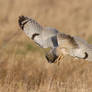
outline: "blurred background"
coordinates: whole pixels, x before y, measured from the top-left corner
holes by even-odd
[[[58,66],[54,64],[48,64],[48,63],[44,56],[44,52],[42,49],[35,45],[35,43],[26,36],[19,27],[18,22],[18,17],[21,15],[27,16],[35,19],[43,26],[48,26],[53,27],[57,29],[61,32],[67,33],[73,35],[79,36],[86,40],[90,43],[92,43],[92,0],[0,0],[0,91],[3,92],[11,92],[9,91],[16,92],[14,91],[21,92],[43,92],[44,88],[46,92],[61,92],[62,89],[63,91],[64,92],[90,92],[88,91],[91,85],[92,88],[92,73],[90,73],[92,69],[91,70],[92,64],[90,63],[83,63],[79,61],[81,60],[75,62],[72,58],[68,57],[63,60],[65,62],[59,66]],[[76,90],[72,88],[69,83],[72,81],[78,81],[71,84],[74,88],[77,88],[77,91],[73,91]],[[66,81],[70,81],[70,82],[66,84],[62,84],[65,85],[61,88],[60,83],[65,83]],[[79,90],[79,87],[84,89],[84,91]],[[47,87],[49,91],[46,91]],[[57,85],[58,81],[59,83],[57,87]],[[83,86],[78,86],[79,84]],[[68,88],[68,91],[64,91],[67,90]],[[66,66],[68,65],[69,67]],[[84,85],[87,84],[86,86]]]

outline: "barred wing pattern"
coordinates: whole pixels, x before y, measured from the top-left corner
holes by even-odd
[[[33,40],[34,40],[34,42],[38,44],[40,47],[45,48],[50,48],[48,47],[53,48],[58,46],[58,44],[56,36],[58,32],[56,29],[48,27],[43,27],[33,19],[27,17],[21,16],[20,16],[18,21],[19,23],[19,25],[23,31],[24,31],[27,36]]]
[[[79,37],[69,35],[60,33],[57,35],[58,45],[58,47],[56,47],[62,49],[60,48],[64,49],[63,48],[66,50],[65,54],[69,54],[71,56],[83,59],[90,61],[92,61],[92,46],[87,43],[86,41]],[[63,53],[63,54],[65,53],[61,50]]]
[[[51,49],[46,55],[47,60],[52,63],[56,61],[55,60],[59,57],[62,52],[64,54],[62,55],[67,55],[67,54],[71,56],[84,59],[90,61],[92,61],[92,46],[87,43],[86,41],[79,37],[73,36],[67,34],[61,33],[57,30],[55,28],[47,27],[43,27],[36,21],[34,19],[23,16],[20,16],[18,21],[19,23],[20,28],[24,31],[24,33],[38,45],[43,48],[51,48]]]

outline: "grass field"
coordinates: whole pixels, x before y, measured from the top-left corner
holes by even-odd
[[[92,62],[89,62],[81,60],[76,60],[73,58],[69,56],[64,57],[59,66],[56,64],[49,64],[45,58],[44,55],[45,51],[37,46],[36,46],[34,42],[29,39],[21,30],[18,25],[18,18],[20,15],[24,15],[35,19],[41,24],[44,26],[49,26],[53,27],[57,29],[61,32],[64,32],[72,35],[76,35],[81,37],[86,40],[90,43],[92,43],[92,0],[0,0],[0,92],[92,92]]]

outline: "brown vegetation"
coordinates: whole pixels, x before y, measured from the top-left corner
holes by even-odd
[[[64,57],[59,66],[56,64],[49,64],[46,60],[44,56],[44,52],[45,53],[42,49],[37,46],[29,39],[25,35],[21,30],[18,25],[18,16],[23,15],[35,18],[38,22],[44,26],[49,26],[57,28],[59,31],[71,34],[80,36],[85,39],[90,43],[92,43],[92,1],[90,0],[0,0],[0,92],[91,92],[92,90],[92,62],[89,62],[81,60],[76,60],[73,58],[69,56]]]

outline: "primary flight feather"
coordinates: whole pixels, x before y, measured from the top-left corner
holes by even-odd
[[[56,36],[58,32],[56,29],[48,27],[43,27],[33,19],[27,17],[21,16],[20,15],[18,22],[19,20],[19,24],[21,28],[25,33],[28,37],[35,41],[40,47],[45,48],[49,48],[47,47],[53,48],[58,46],[57,40]]]

